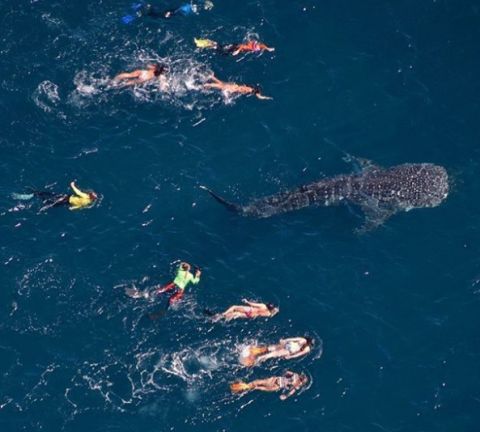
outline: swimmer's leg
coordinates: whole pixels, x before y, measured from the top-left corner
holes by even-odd
[[[44,206],[40,208],[40,212],[46,211],[47,210],[53,207],[64,206],[69,204],[69,195],[55,195],[51,198],[47,198],[49,199],[44,200]]]
[[[178,302],[182,300],[184,296],[184,290],[178,290],[177,292],[172,295],[169,299],[168,304],[169,307]]]

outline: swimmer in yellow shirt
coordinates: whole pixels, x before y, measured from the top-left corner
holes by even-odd
[[[70,210],[75,210],[89,207],[99,198],[95,192],[83,192],[76,186],[74,180],[69,184],[74,193],[68,197],[68,203],[70,206]]]
[[[49,191],[34,191],[28,194],[13,194],[13,198],[24,201],[32,199],[34,197],[39,197],[42,201],[43,205],[40,209],[40,213],[54,207],[68,205],[70,210],[77,210],[87,208],[92,206],[98,198],[97,194],[93,191],[85,192],[81,191],[76,185],[74,181],[69,184],[74,193],[70,195],[66,194],[59,194]]]

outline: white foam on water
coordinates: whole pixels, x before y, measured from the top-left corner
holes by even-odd
[[[57,106],[60,102],[59,88],[58,85],[49,80],[45,80],[40,83],[37,87],[32,96],[34,103],[41,109],[45,112],[51,113]]]

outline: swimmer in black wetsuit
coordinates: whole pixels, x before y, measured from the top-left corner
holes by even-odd
[[[132,9],[134,13],[123,16],[121,21],[125,24],[130,24],[140,17],[147,17],[155,19],[169,19],[178,15],[187,16],[197,14],[199,13],[200,6],[189,2],[175,8],[165,10],[153,5],[149,3],[140,2],[132,5]],[[205,0],[203,3],[203,10],[209,10],[213,8],[213,3],[209,0]]]
[[[162,18],[163,19],[167,19],[171,18],[176,15],[181,15],[186,16],[198,13],[198,6],[194,4],[188,3],[184,4],[177,8],[165,10],[163,10],[158,7],[148,3],[142,5],[136,14],[140,14],[141,16],[145,16],[156,19]]]

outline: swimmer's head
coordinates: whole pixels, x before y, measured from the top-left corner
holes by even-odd
[[[157,77],[166,72],[168,68],[167,67],[166,65],[157,63],[151,66],[153,70],[155,76]]]
[[[305,340],[306,341],[305,344],[310,347],[310,348],[314,346],[314,339],[310,337],[306,337]]]
[[[272,316],[276,315],[279,311],[279,308],[275,306],[272,304],[269,303],[265,305],[269,311],[271,315]]]
[[[253,95],[257,95],[261,94],[261,89],[259,85],[257,85],[252,88],[252,93]]]
[[[309,377],[304,373],[300,373],[302,374],[299,374],[300,381],[302,385],[306,385],[308,383],[309,379]]]
[[[89,192],[88,194],[90,198],[92,201],[96,201],[98,199],[98,195],[94,192]]]
[[[191,267],[190,264],[186,263],[187,262],[182,262],[180,265],[181,269],[185,271],[190,271]]]

